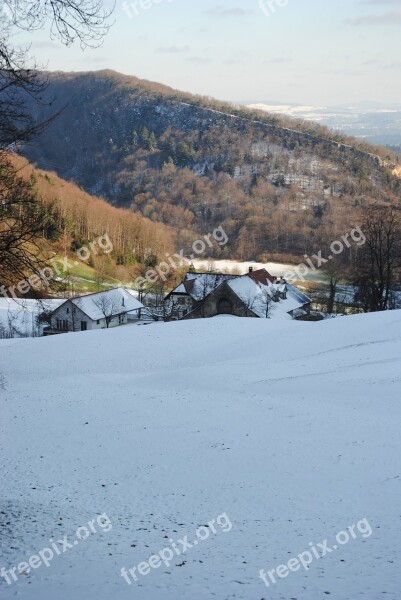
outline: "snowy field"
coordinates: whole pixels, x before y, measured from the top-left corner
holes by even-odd
[[[49,338],[0,340],[0,406],[1,414],[0,563],[12,583],[0,576],[0,598],[27,600],[323,600],[400,600],[401,580],[401,385],[401,311],[312,323],[243,319],[229,317],[71,334]],[[311,565],[289,572],[268,588],[259,577],[260,570],[286,573],[279,567],[300,556]],[[320,559],[306,560],[312,544],[314,548],[339,546]],[[349,536],[349,543],[335,543],[339,531]],[[135,567],[136,581],[120,574]],[[345,529],[359,523],[352,536]]]

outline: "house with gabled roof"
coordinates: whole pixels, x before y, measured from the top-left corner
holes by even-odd
[[[53,311],[50,316],[51,325],[43,334],[48,335],[72,332],[111,328],[141,320],[146,321],[152,321],[153,317],[149,311],[135,296],[132,290],[122,287],[68,299]]]
[[[221,315],[231,315],[239,317],[268,318],[303,318],[309,314],[312,300],[298,289],[281,278],[277,279],[272,276],[264,269],[254,271],[251,267],[248,274],[240,276],[207,273],[196,274],[190,273],[185,280],[166,297],[167,308],[166,313],[171,315],[173,319],[188,319],[210,317]]]
[[[224,282],[229,279],[236,278],[233,275],[214,273],[209,272],[205,273],[198,273],[188,272],[185,276],[184,280],[165,297],[164,301],[166,310],[165,313],[175,319],[180,319],[190,312],[212,292],[220,286]]]

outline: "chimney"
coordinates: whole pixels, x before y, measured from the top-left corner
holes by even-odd
[[[253,273],[253,268],[251,265],[249,268],[249,273]]]

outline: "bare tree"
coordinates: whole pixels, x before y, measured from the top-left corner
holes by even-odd
[[[12,24],[21,29],[28,31],[42,29],[50,20],[50,34],[52,39],[59,38],[64,45],[69,46],[78,40],[82,47],[93,47],[99,45],[110,27],[108,21],[113,9],[109,11],[104,8],[102,0],[3,0],[3,4],[8,7],[8,12]]]
[[[338,287],[339,281],[340,283],[341,273],[340,266],[337,261],[334,261],[327,263],[325,270],[328,277],[328,281],[329,285],[327,301],[326,310],[328,314],[332,314],[334,311],[334,307],[336,302],[336,298]]]
[[[375,206],[367,209],[367,215],[362,229],[366,238],[365,244],[359,249],[355,265],[355,283],[357,290],[354,298],[362,305],[365,312],[371,312],[388,310],[391,306],[392,295],[400,280],[401,258],[401,212],[394,207],[387,207]]]
[[[154,301],[154,305],[158,313],[160,313],[164,321],[169,321],[173,318],[179,316],[179,307],[183,308],[179,301],[174,299],[172,295],[167,301],[166,298],[167,291],[171,289],[176,282],[176,275],[172,273],[164,280],[160,278],[155,284],[153,284],[149,290]],[[147,307],[149,302],[143,301]]]
[[[263,314],[263,318],[268,318],[271,311],[271,307],[274,300],[273,299],[271,290],[267,286],[263,285],[258,285],[255,292],[251,291],[250,290],[243,300],[243,304],[245,311],[245,316],[252,316],[255,314]]]
[[[36,321],[37,327],[39,331],[44,327],[51,327],[52,323],[52,314],[55,307],[49,302],[43,299],[36,299]]]
[[[96,280],[98,292],[105,288],[104,283],[106,279],[106,273],[107,271],[106,266],[103,261],[96,261]]]
[[[200,306],[202,319],[205,317],[205,299],[218,287],[221,282],[219,278],[210,270],[207,274],[201,274],[197,277],[197,281],[195,285],[197,284],[197,306]]]
[[[0,152],[18,143],[26,141],[36,132],[40,131],[41,127],[36,125],[28,109],[29,100],[35,97],[39,99],[40,95],[45,90],[45,81],[40,76],[36,69],[36,65],[33,61],[28,68],[26,54],[23,50],[14,49],[9,43],[4,27],[0,24]]]
[[[14,299],[9,302],[7,312],[7,328],[3,326],[2,331],[0,331],[0,337],[12,338],[17,337],[21,338],[32,337],[37,337],[39,334],[39,330],[34,313],[29,308],[27,301]]]
[[[121,314],[122,300],[118,294],[102,293],[99,297],[93,300],[93,301],[96,306],[100,311],[104,318],[106,323],[106,326],[108,329],[113,317],[113,316],[117,314]]]
[[[39,201],[29,183],[18,176],[10,162],[0,162],[0,259],[1,267],[0,284],[9,285],[17,279],[23,280],[28,272],[38,275],[44,265],[43,254],[44,247],[43,232],[48,224],[49,214],[49,208],[44,207]]]
[[[179,306],[179,303],[172,297],[167,301],[163,300],[162,305],[162,316],[164,321],[170,321],[173,317],[177,318]]]
[[[261,289],[259,287],[259,290],[255,292],[251,291],[248,292],[246,296],[242,297],[241,297],[243,305],[244,311],[244,316],[249,317],[249,316],[253,316],[255,314],[254,309],[257,300],[259,300],[259,297],[261,293]]]
[[[270,313],[271,309],[271,305],[273,301],[271,294],[269,290],[266,286],[264,286],[260,288],[260,298],[263,309],[264,310],[265,318],[269,318]]]
[[[42,95],[47,85],[46,79],[39,71],[38,65],[29,55],[27,49],[15,47],[12,40],[17,29],[31,31],[44,28],[50,22],[50,37],[59,39],[63,45],[69,46],[78,40],[82,48],[99,45],[109,28],[109,19],[111,12],[104,9],[102,0],[0,0],[0,149],[5,149],[11,145],[28,139],[43,128],[46,123],[36,124],[29,109],[33,102],[42,103]]]
[[[7,157],[9,148],[20,142],[25,142],[46,124],[36,124],[31,112],[32,102],[41,102],[41,96],[46,86],[46,81],[38,71],[36,63],[29,57],[27,49],[15,48],[13,36],[17,29],[33,30],[44,27],[50,19],[50,36],[59,38],[67,47],[78,39],[82,47],[99,44],[108,29],[107,21],[111,13],[104,10],[102,0],[0,0],[0,261],[2,265],[1,283],[9,284],[25,277],[28,271],[37,274],[42,262],[38,257],[43,256],[40,245],[49,213],[41,205],[33,190],[33,186],[18,177],[16,170]]]

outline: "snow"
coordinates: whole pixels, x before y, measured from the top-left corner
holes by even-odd
[[[291,305],[295,308],[290,308],[287,310],[293,310],[298,307],[303,306],[310,303],[311,299],[302,292],[296,287],[290,284],[287,284],[287,295],[289,302],[294,303]]]
[[[263,110],[267,112],[289,114],[294,114],[308,112],[315,110],[324,110],[328,107],[301,106],[281,105],[274,105],[259,103],[248,105],[252,109]]]
[[[39,301],[32,299],[17,299],[6,297],[8,298],[0,298],[0,338],[5,337],[37,337],[43,335],[43,329],[47,324],[37,324],[37,318],[44,308],[48,311],[56,309],[64,303],[67,299],[48,299]],[[105,311],[107,315],[112,307],[114,314],[136,311],[144,306],[137,298],[137,292],[126,288],[116,288],[107,291],[71,299],[80,308],[92,319],[96,320],[104,318],[104,314],[96,303],[102,296],[110,298],[110,302],[105,304]],[[121,309],[118,308],[121,303]]]
[[[171,292],[174,294],[189,294],[194,300],[198,301],[202,300],[218,287],[225,281],[232,278],[232,275],[209,273],[194,273],[188,272],[186,276],[186,281],[182,283]]]
[[[44,308],[54,310],[65,301],[58,299],[49,299],[40,301],[29,299],[4,298],[0,298],[0,337],[34,337],[42,334],[43,326],[38,325],[37,318]]]
[[[178,294],[186,294],[187,292],[183,283],[182,283],[172,291],[175,293]]]
[[[229,278],[229,277],[225,275],[203,274],[204,275],[195,276],[193,286],[190,291],[190,295],[196,300],[202,300]]]
[[[269,287],[261,285],[260,287],[247,275],[229,281],[228,285],[243,302],[245,306],[261,318],[266,318],[267,305],[271,300],[271,291]],[[277,316],[277,310],[274,310],[274,316]],[[274,308],[281,304],[279,301]],[[286,315],[288,311],[284,311]]]
[[[211,259],[207,260],[197,259],[187,260],[188,266],[191,262],[198,271],[205,271],[212,270],[225,273],[247,274],[251,266],[255,271],[261,269],[265,269],[273,276],[278,278],[283,276],[288,273],[294,273],[294,269],[300,265],[271,262],[263,263],[253,261],[247,262],[231,260],[215,260]],[[327,282],[327,277],[322,269],[314,271],[310,270],[304,277],[306,281]]]
[[[131,290],[123,288],[114,288],[114,289],[72,299],[71,301],[89,317],[93,320],[99,320],[110,314],[116,315],[137,310],[144,308],[143,304],[137,300],[134,294]]]
[[[294,286],[286,284],[272,284],[266,285],[254,282],[248,274],[229,281],[228,285],[243,302],[246,307],[251,310],[260,318],[266,318],[267,311],[269,318],[291,318],[288,313],[301,308],[312,301]],[[272,301],[277,291],[282,291],[286,290],[286,299],[280,299],[277,301]],[[259,272],[254,272],[255,275]]]
[[[12,568],[49,545],[49,539],[73,538],[77,528],[105,512],[113,525],[110,531],[101,530],[59,556],[9,585],[0,576],[0,595],[3,600],[130,600],[225,599],[318,600],[329,596],[335,600],[399,600],[401,584],[400,534],[401,460],[400,418],[401,310],[311,323],[277,320],[222,318],[152,324],[146,327],[128,327],[34,339],[0,340],[0,385],[2,485],[0,491],[0,567]],[[327,538],[332,547],[334,535],[366,517],[374,531],[371,537],[356,539],[267,589],[259,577],[259,569],[272,569]],[[219,531],[180,557],[128,585],[120,574],[121,567],[132,568],[180,538],[194,539],[196,529],[226,512],[232,524],[232,531]]]

